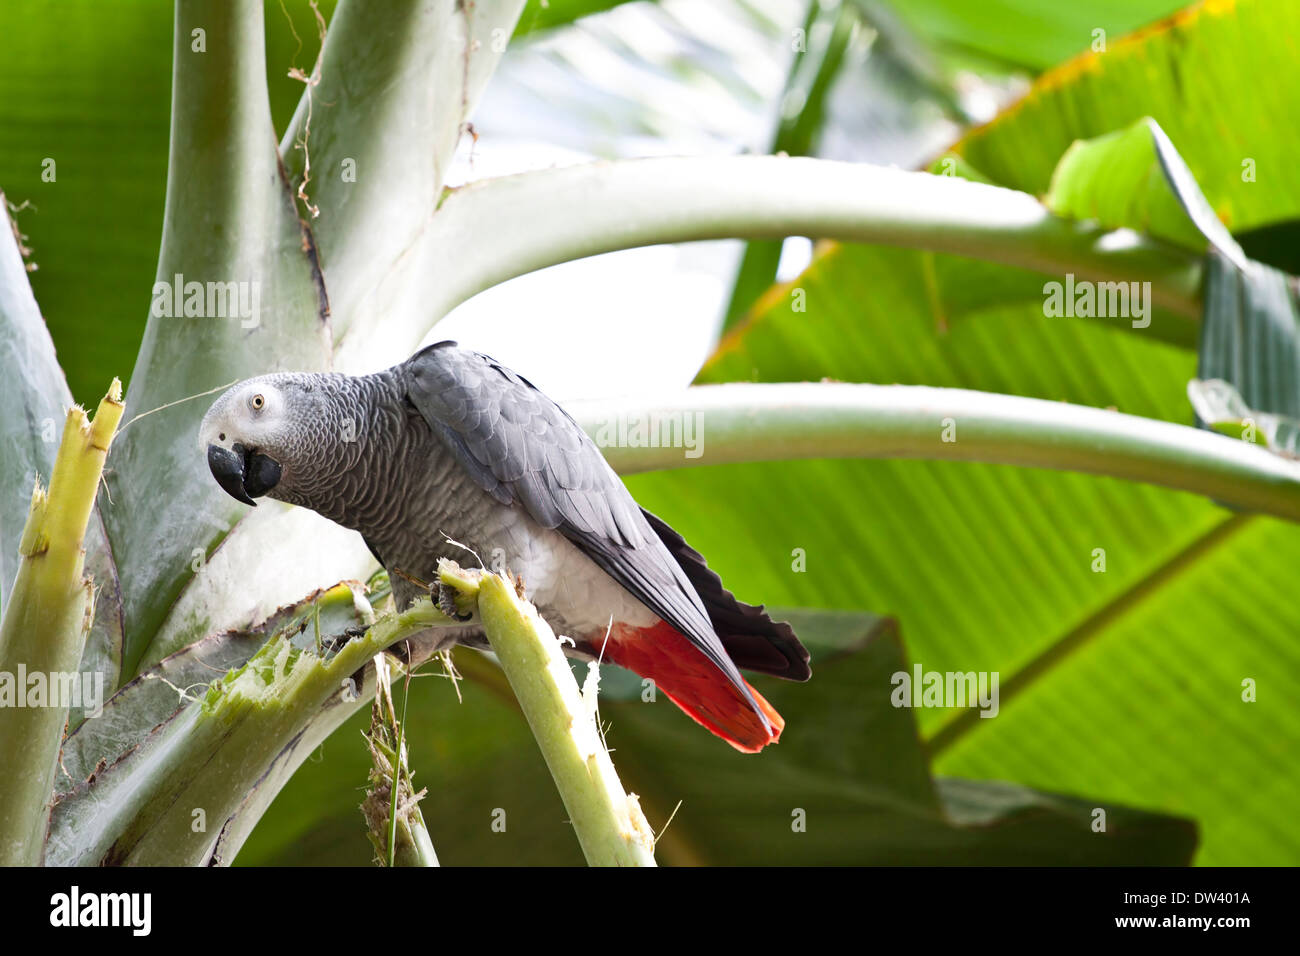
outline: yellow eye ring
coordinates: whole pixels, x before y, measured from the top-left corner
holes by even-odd
[[[253,396],[250,403],[252,408],[255,410],[261,410],[265,404],[265,400],[262,394],[258,393]]]

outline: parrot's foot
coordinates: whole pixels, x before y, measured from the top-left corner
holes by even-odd
[[[322,653],[331,655],[336,653],[353,638],[363,636],[368,629],[368,625],[364,626],[352,626],[345,628],[342,633],[323,637],[320,641],[320,649]]]
[[[437,581],[430,589],[433,597],[439,610],[448,617],[459,622],[466,622],[472,619],[473,614],[461,614],[456,605],[457,590],[441,581]]]

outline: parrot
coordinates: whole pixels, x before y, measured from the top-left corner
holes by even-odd
[[[458,622],[430,632],[429,654],[458,644],[489,650],[482,627],[423,582],[435,581],[440,557],[495,554],[519,580],[539,614],[564,641],[569,658],[612,662],[648,679],[688,716],[742,753],[756,753],[780,739],[785,719],[741,676],[740,668],[797,682],[810,679],[810,656],[788,623],[774,621],[762,607],[739,602],[682,536],[653,513],[640,507],[588,435],[569,414],[525,378],[488,356],[446,341],[427,346],[397,366],[359,377],[336,372],[276,372],[240,381],[218,396],[201,421],[198,443],[213,477],[226,494],[249,506],[264,496],[311,510],[360,534],[375,559],[388,571],[399,611],[427,593]]]

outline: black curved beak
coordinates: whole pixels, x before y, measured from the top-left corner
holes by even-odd
[[[236,443],[229,449],[216,445],[208,445],[207,456],[209,468],[217,482],[230,496],[243,503],[255,506],[254,497],[263,495],[275,487],[280,478],[281,470],[279,463],[267,456],[256,452],[247,452],[242,444]]]
[[[244,457],[233,450],[216,445],[208,445],[207,456],[209,468],[217,482],[230,496],[241,502],[255,506],[256,502],[249,496],[244,487],[245,469]]]

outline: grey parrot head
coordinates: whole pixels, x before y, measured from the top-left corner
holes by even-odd
[[[330,389],[322,387],[325,376],[305,373],[276,373],[245,380],[223,393],[206,413],[199,430],[199,442],[215,480],[229,495],[244,503],[255,506],[255,498],[265,495],[291,501],[299,497],[296,479],[304,472],[304,457],[311,450],[317,424],[332,417],[325,413]]]

